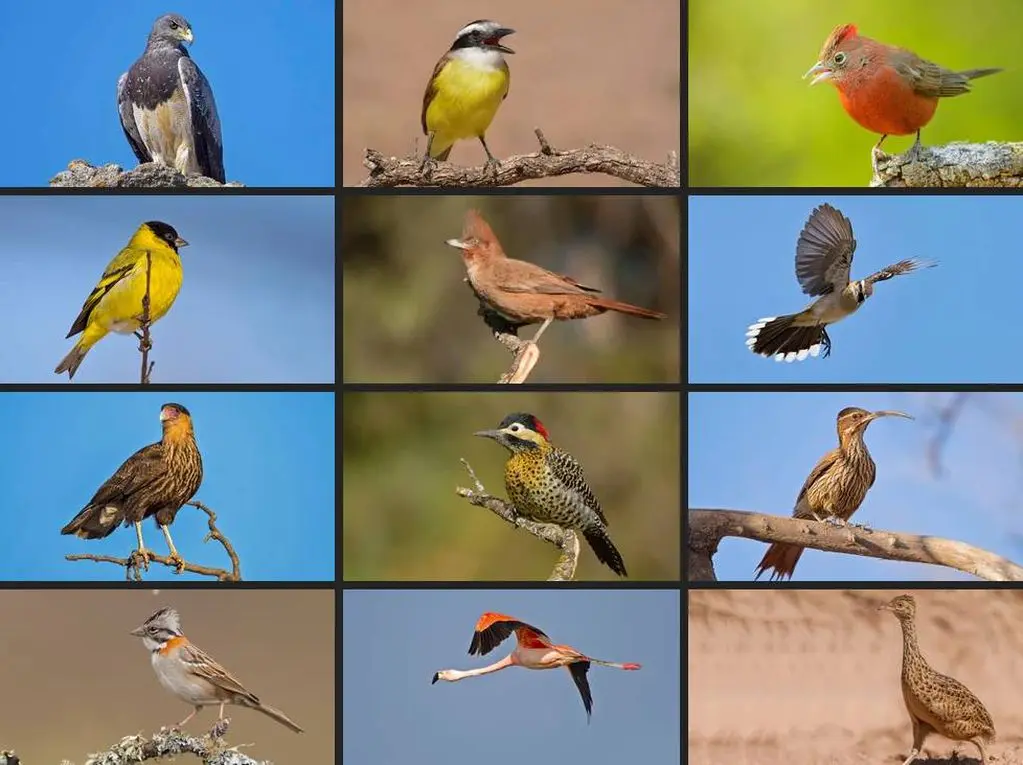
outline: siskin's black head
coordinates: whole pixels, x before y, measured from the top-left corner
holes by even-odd
[[[154,234],[158,238],[162,240],[170,246],[176,252],[180,246],[187,246],[188,242],[181,238],[176,230],[170,225],[160,221],[147,221],[144,225],[148,227]]]

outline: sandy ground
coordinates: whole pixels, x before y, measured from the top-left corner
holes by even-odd
[[[458,30],[470,21],[489,17],[517,31],[504,41],[516,54],[507,56],[511,72],[510,93],[487,133],[488,144],[497,158],[538,151],[533,129],[539,126],[555,149],[580,148],[592,143],[609,144],[652,162],[665,162],[670,151],[680,151],[680,63],[681,37],[680,4],[674,0],[639,0],[595,3],[588,0],[517,0],[513,3],[490,0],[446,0],[431,3],[402,0],[347,0],[343,3],[342,78],[343,185],[355,185],[366,176],[362,160],[368,147],[394,157],[426,150],[419,119],[424,91],[436,61],[448,50]],[[603,175],[575,175],[520,184],[572,186],[619,186],[632,185]],[[482,147],[476,141],[457,143],[449,160],[464,166],[480,166],[484,158]]]
[[[901,763],[908,755],[913,736],[900,691],[901,635],[899,623],[890,612],[876,612],[876,606],[903,592],[910,592],[918,599],[917,622],[921,651],[932,667],[961,681],[979,697],[992,716],[999,739],[988,748],[990,763],[1023,763],[1023,660],[1023,592],[963,591],[761,591],[693,591],[689,598],[688,712],[688,761],[693,765],[828,765]],[[956,761],[948,758],[958,746],[962,763],[978,763],[977,749],[970,743],[958,744],[932,734],[919,762],[937,765]]]
[[[141,640],[127,634],[162,606],[174,606],[181,616],[183,632],[265,702],[280,709],[307,731],[299,735],[253,710],[228,706],[224,715],[232,719],[226,741],[257,760],[272,760],[280,765],[334,763],[334,591],[223,590],[94,590],[0,591],[0,750],[12,748],[26,765],[56,765],[66,759],[81,765],[89,753],[105,750],[128,735],[147,735],[183,719],[191,709],[160,686]],[[217,709],[210,706],[185,727],[186,732],[199,736],[207,732],[217,717]],[[193,756],[183,756],[177,762],[197,762]]]

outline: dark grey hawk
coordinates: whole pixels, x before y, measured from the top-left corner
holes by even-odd
[[[184,174],[199,174],[225,183],[221,129],[212,88],[183,45],[193,42],[193,35],[189,22],[179,15],[167,14],[157,19],[149,36],[144,53],[118,81],[118,106],[121,124],[129,143],[140,162],[157,162],[174,168]]]

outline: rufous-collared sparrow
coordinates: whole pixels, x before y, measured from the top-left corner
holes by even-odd
[[[282,712],[264,704],[210,656],[187,639],[180,630],[180,616],[173,608],[165,607],[157,611],[139,627],[131,631],[132,635],[140,637],[151,654],[152,665],[161,684],[179,698],[194,707],[193,711],[175,727],[180,728],[193,718],[204,706],[219,705],[219,720],[223,720],[225,704],[232,704],[250,708],[264,713],[299,734],[304,731]]]

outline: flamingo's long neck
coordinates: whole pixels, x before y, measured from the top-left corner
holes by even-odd
[[[506,657],[491,665],[485,667],[463,671],[457,670],[452,670],[449,677],[447,679],[452,682],[471,677],[483,675],[498,671],[512,665],[511,655]]]

